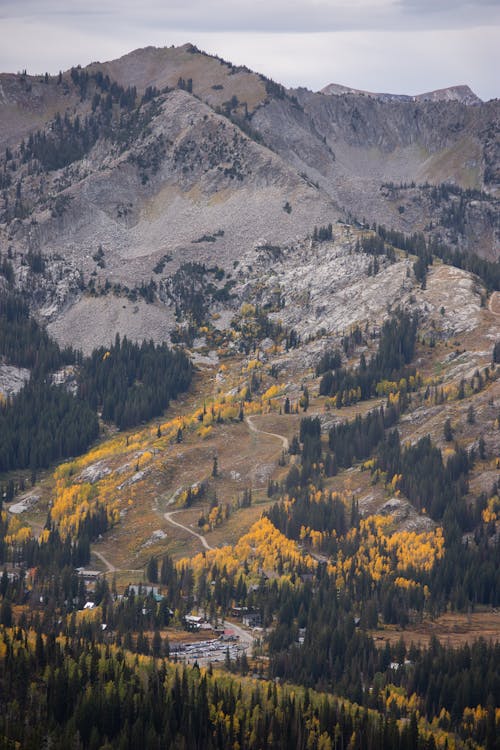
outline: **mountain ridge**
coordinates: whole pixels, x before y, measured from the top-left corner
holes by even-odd
[[[141,48],[113,61],[73,68],[57,76],[30,77],[24,74],[0,76],[0,144],[6,151],[1,157],[0,243],[13,254],[15,282],[31,297],[32,307],[62,341],[69,342],[79,314],[85,315],[85,350],[105,341],[98,337],[101,320],[106,331],[116,327],[138,339],[146,331],[160,341],[177,325],[179,296],[171,292],[184,268],[220,268],[225,275],[212,293],[209,308],[228,325],[241,299],[229,291],[234,282],[245,300],[263,273],[266,301],[272,300],[276,258],[290,258],[292,267],[310,245],[313,229],[341,221],[358,227],[382,224],[408,234],[423,232],[428,242],[447,243],[460,252],[476,252],[494,261],[499,255],[496,136],[500,130],[498,101],[469,106],[459,101],[383,101],[359,93],[335,97],[302,89],[290,90],[245,67],[235,65],[187,44],[179,48]],[[25,257],[42,257],[45,273],[31,273]],[[332,273],[329,259],[322,254],[318,272]],[[304,301],[299,303],[298,318],[311,318]],[[366,264],[360,263],[358,270],[362,277]]]
[[[419,102],[426,101],[456,101],[468,105],[475,105],[483,103],[483,100],[474,93],[468,85],[462,84],[450,86],[414,95],[375,92],[351,87],[340,84],[329,83],[318,92],[327,95],[341,95],[346,94],[363,95],[383,101]]]

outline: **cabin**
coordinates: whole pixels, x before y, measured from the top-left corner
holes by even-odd
[[[199,631],[203,622],[203,618],[199,616],[189,615],[184,615],[184,623],[187,630],[192,631]]]
[[[260,627],[262,623],[262,619],[259,612],[248,612],[242,616],[242,620],[243,624],[248,627],[252,628],[256,627]]]

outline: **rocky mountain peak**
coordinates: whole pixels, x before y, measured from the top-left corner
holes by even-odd
[[[383,92],[371,92],[366,90],[362,90],[334,83],[330,83],[318,92],[330,96],[339,96],[347,94],[370,97],[383,102],[392,102],[396,101],[403,102],[422,102],[427,101],[438,102],[442,101],[447,102],[456,101],[468,105],[476,105],[481,103],[482,101],[471,89],[468,85],[458,85],[435,90],[421,94],[413,95],[387,93]]]
[[[187,45],[180,47],[146,47],[109,62],[74,67],[58,76],[1,75],[0,85],[0,251],[9,253],[8,272],[58,339],[65,342],[78,330],[79,344],[87,350],[104,341],[95,336],[118,330],[138,340],[145,334],[163,340],[178,322],[187,288],[197,313],[210,310],[226,325],[241,302],[253,298],[244,285],[256,276],[262,287],[262,306],[277,307],[283,319],[312,336],[319,320],[327,328],[335,313],[321,301],[332,289],[315,290],[315,276],[345,279],[345,286],[366,288],[365,261],[350,253],[357,244],[342,235],[339,247],[308,256],[315,226],[320,233],[339,222],[358,231],[375,223],[408,234],[423,232],[427,238],[496,260],[498,252],[496,135],[499,131],[499,102],[465,106],[475,96],[466,85],[424,94],[420,99],[387,94],[373,95],[333,84],[320,94],[303,89],[291,90],[259,74]],[[384,300],[397,297],[403,283],[389,268]],[[350,318],[342,298],[335,326]],[[280,279],[290,275],[286,295]],[[333,254],[342,251],[334,265]]]
[[[457,101],[463,104],[470,105],[476,105],[481,103],[482,101],[471,89],[468,85],[457,85],[421,94],[416,96],[414,100],[421,101]]]

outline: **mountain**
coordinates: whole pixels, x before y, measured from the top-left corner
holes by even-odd
[[[204,274],[203,293],[210,287],[206,269],[220,268],[225,278],[216,282],[209,307],[223,321],[229,320],[251,287],[264,286],[263,299],[273,299],[273,265],[286,256],[291,266],[310,263],[306,248],[314,228],[341,221],[360,226],[376,223],[406,233],[424,232],[429,241],[444,243],[461,252],[475,252],[493,261],[499,254],[496,137],[499,127],[499,102],[472,105],[468,88],[456,87],[414,98],[382,97],[330,86],[328,94],[286,89],[278,83],[186,44],[180,48],[142,48],[113,61],[75,68],[56,77],[3,74],[0,78],[0,183],[4,203],[0,207],[0,242],[12,257],[17,285],[30,295],[33,309],[62,343],[77,341],[87,350],[107,342],[117,329],[139,339],[146,333],[162,341],[175,326],[180,311],[178,289],[184,272]],[[322,278],[332,272],[326,257],[317,270]],[[35,274],[30,258],[43,258]],[[285,301],[284,315],[294,317],[298,308],[288,310]],[[347,245],[341,231],[339,248]]]
[[[358,96],[363,95],[385,102],[396,101],[406,102],[425,101],[457,101],[464,104],[471,105],[481,104],[482,100],[466,85],[459,85],[411,96],[412,95],[384,93],[375,93],[353,88],[338,84],[332,83],[319,90],[322,94],[335,96],[349,94]]]
[[[288,99],[273,99],[260,108],[252,118],[252,123],[271,147],[308,175],[354,216],[393,227],[406,232],[431,231],[436,238],[465,249],[471,249],[493,259],[498,257],[500,247],[495,217],[498,211],[498,160],[496,149],[500,106],[497,100],[473,107],[454,101],[384,101],[360,94],[333,96],[299,90],[292,92],[299,106]],[[436,193],[430,200],[430,187],[444,184],[452,186],[456,195],[450,200]],[[462,217],[454,225],[450,218],[453,213]]]
[[[346,748],[499,750],[500,538],[500,264],[498,258],[498,101],[469,105],[441,93],[417,100],[344,92],[338,95],[287,89],[265,77],[185,45],[179,48],[137,50],[122,58],[41,78],[21,74],[0,76],[0,503],[0,747],[100,750],[115,748]]]

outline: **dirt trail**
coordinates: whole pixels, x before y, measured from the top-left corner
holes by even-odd
[[[489,301],[489,311],[496,315],[500,317],[500,293],[496,291],[491,294]]]
[[[253,422],[254,416],[245,417],[245,421],[252,432],[259,433],[267,435],[272,436],[280,440],[282,444],[285,451],[288,451],[289,447],[289,442],[287,438],[283,436],[276,433],[268,432],[260,429],[255,426]]]
[[[107,572],[111,573],[115,573],[118,569],[111,563],[109,561],[103,554],[93,549],[92,551],[94,555],[100,559],[106,566],[108,568]]]
[[[199,539],[205,549],[210,550],[215,549],[209,545],[206,539],[203,535],[199,534],[189,527],[173,519],[172,516],[183,511],[181,510],[166,512],[164,515],[165,520],[170,524],[179,528],[180,528]]]
[[[201,543],[204,549],[209,550],[215,549],[207,542],[206,537],[178,521],[174,520],[173,516],[182,512],[182,509],[163,513],[165,520],[171,525],[179,528],[196,537]],[[267,435],[277,438],[282,443],[284,450],[288,450],[289,446],[289,443],[287,438],[281,435],[261,430],[255,426],[252,420],[255,418],[250,416],[245,418],[245,421],[250,431]]]
[[[143,569],[129,569],[119,568],[115,566],[100,552],[92,548],[92,553],[102,561],[106,565],[108,573],[127,572],[132,573],[144,573]]]

